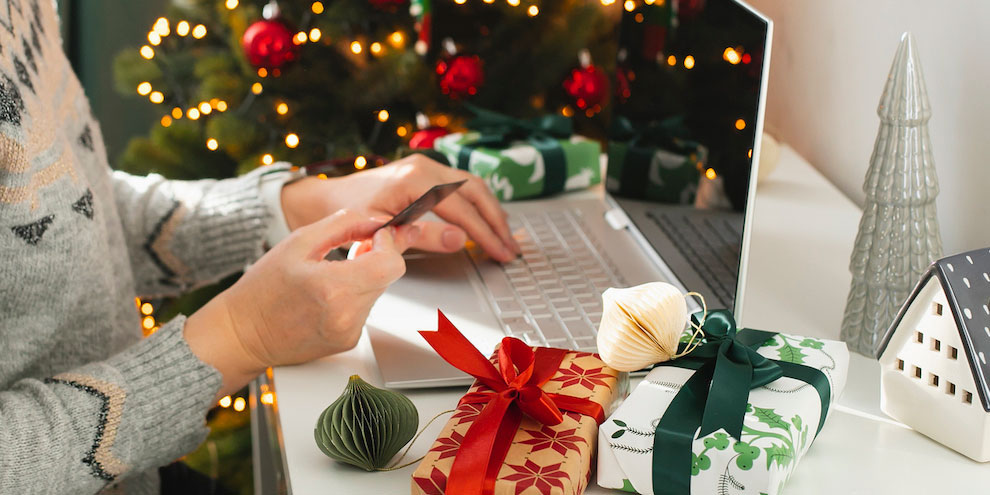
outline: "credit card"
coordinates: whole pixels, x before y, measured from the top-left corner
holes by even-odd
[[[454,192],[462,185],[466,182],[466,179],[456,182],[437,185],[433,187],[376,230],[390,226],[401,226],[416,221],[423,215],[431,210],[444,199]]]

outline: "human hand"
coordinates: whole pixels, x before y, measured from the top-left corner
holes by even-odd
[[[449,223],[417,222],[421,229],[419,239],[410,247],[437,252],[454,252],[462,249],[468,235],[494,259],[504,262],[514,259],[521,251],[512,236],[506,220],[507,215],[482,179],[467,172],[442,165],[422,155],[416,154],[378,168],[345,176],[323,180],[310,177],[286,185],[282,192],[282,204],[287,223],[291,230],[316,221],[326,215],[345,207],[368,217],[395,215],[434,185],[467,179],[466,183],[453,194],[438,204],[434,212]]]
[[[356,345],[371,307],[387,286],[403,275],[405,267],[401,252],[418,239],[419,227],[413,226],[376,230],[382,223],[347,210],[340,211],[299,229],[274,247],[247,270],[235,284],[220,294],[188,319],[185,328],[185,337],[192,351],[202,360],[218,369],[225,378],[221,396],[238,389],[269,366],[295,364],[349,349]],[[370,240],[370,248],[352,260],[328,261],[324,259],[330,250],[345,243]]]

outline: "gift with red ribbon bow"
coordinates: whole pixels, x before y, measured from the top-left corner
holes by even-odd
[[[505,337],[491,360],[484,357],[447,319],[442,312],[438,312],[438,330],[419,332],[448,363],[476,378],[476,382],[459,402],[455,412],[413,475],[412,494],[491,495],[514,494],[580,494],[588,484],[598,427],[625,389],[625,376],[605,365],[597,355],[545,347],[531,348],[519,339]]]

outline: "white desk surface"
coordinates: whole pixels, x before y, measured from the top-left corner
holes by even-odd
[[[741,323],[749,327],[837,340],[851,278],[848,263],[861,211],[789,147],[783,146],[779,166],[759,187],[749,269]],[[879,365],[874,361],[853,353],[847,387],[807,456],[802,459],[784,491],[794,494],[892,494],[977,493],[987,490],[990,465],[976,463],[885,417],[879,410]],[[286,464],[285,469],[292,494],[360,493],[409,494],[413,466],[391,472],[368,473],[327,459],[316,447],[312,430],[320,413],[342,392],[349,376],[356,373],[375,386],[382,382],[366,335],[354,350],[298,366],[275,368],[274,379]],[[464,388],[403,391],[418,407],[422,424],[439,412],[454,408]],[[411,450],[409,460],[427,452],[445,420],[436,421]],[[586,494],[620,493],[603,489],[592,483]]]

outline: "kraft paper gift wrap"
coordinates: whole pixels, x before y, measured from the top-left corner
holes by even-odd
[[[434,149],[445,155],[453,167],[464,169],[484,179],[497,198],[504,201],[530,198],[587,188],[601,182],[600,147],[598,142],[575,136],[554,140],[562,153],[562,160],[551,160],[531,143],[525,140],[513,141],[506,147],[471,146],[483,136],[480,132],[473,132],[451,134],[438,138],[434,143]],[[460,156],[465,146],[471,147],[466,158]]]
[[[690,473],[690,494],[778,494],[812,443],[821,421],[822,400],[814,387],[797,379],[783,377],[750,391],[740,438],[736,441],[723,429],[693,440]],[[695,371],[673,366],[661,366],[652,370],[623,403],[599,428],[598,484],[603,487],[653,495],[654,449],[655,429],[677,393]],[[783,334],[777,334],[756,349],[759,354],[771,359],[800,364],[821,370],[830,384],[830,405],[843,389],[846,381],[849,356],[845,343]]]
[[[469,372],[479,378],[461,400],[454,413],[412,476],[411,493],[431,495],[454,493],[452,470],[460,455],[480,459],[480,469],[467,471],[465,477],[474,480],[487,480],[485,489],[471,490],[496,495],[577,495],[582,493],[590,481],[597,440],[598,425],[628,391],[628,376],[608,367],[594,354],[546,348],[530,348],[517,339],[506,338],[490,361],[478,354],[484,365],[463,366],[465,350],[447,342],[436,343],[450,334],[428,341],[451,363],[465,371],[472,366],[477,370],[490,367],[491,371]],[[562,414],[562,421],[554,426],[533,418],[520,403],[535,397],[540,389],[542,400],[554,401]],[[495,440],[493,446],[471,451],[474,440],[484,435],[486,424]],[[442,317],[438,334],[450,331],[449,321]],[[496,404],[503,399],[514,401],[500,409]],[[528,389],[522,382],[535,386],[540,381],[538,390]],[[499,392],[484,383],[494,383],[503,391]],[[575,410],[593,410],[596,417]],[[498,458],[504,452],[504,461]]]

